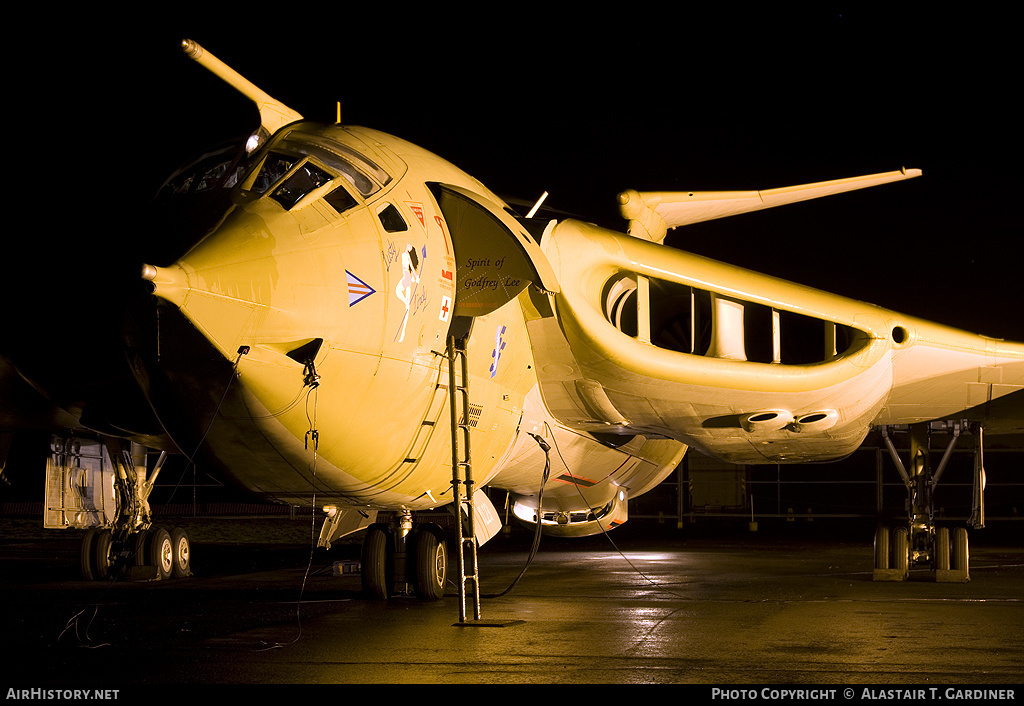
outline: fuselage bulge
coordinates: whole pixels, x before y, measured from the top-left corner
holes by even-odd
[[[203,211],[195,246],[167,266],[144,266],[156,303],[139,315],[130,347],[137,379],[179,450],[205,454],[250,491],[290,504],[410,511],[446,506],[453,501],[449,387],[469,385],[468,420],[475,483],[509,491],[511,511],[525,522],[535,522],[542,483],[544,525],[552,532],[590,535],[626,520],[626,503],[672,473],[689,447],[734,463],[797,462],[839,459],[856,450],[872,427],[983,413],[986,404],[1024,388],[1024,346],[965,333],[674,250],[649,237],[623,234],[577,220],[522,219],[477,180],[425,149],[369,128],[287,119],[253,153],[226,152],[196,163],[167,183],[162,208]],[[464,342],[468,367],[464,379],[449,380],[446,346],[450,336]],[[878,174],[889,182],[917,174]]]

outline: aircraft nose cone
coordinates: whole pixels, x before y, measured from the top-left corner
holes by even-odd
[[[175,305],[192,323],[198,330],[218,348],[225,357],[232,359],[253,320],[253,315],[259,306],[256,302],[216,291],[183,260],[168,267],[159,267],[148,264],[142,265],[141,278],[148,283],[151,293]]]
[[[169,267],[158,267],[148,264],[143,264],[140,273],[142,280],[149,283],[148,288],[150,292],[180,307],[183,303],[188,287],[188,276],[179,265],[173,265]]]

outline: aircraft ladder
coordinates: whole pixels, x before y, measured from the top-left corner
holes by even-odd
[[[459,576],[460,624],[467,621],[467,583],[471,583],[474,607],[473,620],[480,620],[480,597],[477,552],[474,522],[474,486],[470,450],[469,380],[466,350],[456,340],[454,336],[448,336],[447,353],[449,369],[449,391],[452,447],[453,497],[459,536],[458,548]],[[457,367],[461,369],[461,386],[457,382]],[[461,406],[456,399],[461,393]],[[462,451],[460,455],[460,436]]]

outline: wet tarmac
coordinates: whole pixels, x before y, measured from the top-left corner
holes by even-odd
[[[497,598],[520,574],[528,558],[530,535],[500,536],[481,549],[481,623],[460,623],[455,587],[444,600],[430,604],[405,595],[377,603],[361,596],[358,575],[333,576],[332,562],[358,555],[354,544],[329,555],[310,551],[303,538],[311,529],[291,520],[258,520],[262,532],[276,541],[233,544],[216,541],[207,524],[192,522],[194,577],[160,582],[84,582],[77,577],[77,538],[53,531],[44,538],[20,537],[6,520],[0,546],[0,597],[5,605],[3,691],[39,688],[96,688],[132,691],[152,685],[185,686],[227,684],[567,684],[834,685],[842,701],[844,685],[1011,685],[1024,683],[1024,546],[987,542],[983,532],[972,535],[970,583],[935,583],[927,571],[913,571],[910,582],[873,582],[870,536],[859,542],[821,539],[830,532],[697,533],[673,531],[646,537],[628,533],[580,540],[543,540],[538,555],[513,590]],[[857,686],[853,701],[865,695]]]

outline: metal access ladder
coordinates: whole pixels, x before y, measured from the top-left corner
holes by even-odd
[[[474,484],[472,470],[470,447],[469,381],[467,355],[463,344],[450,335],[447,341],[447,354],[449,369],[449,392],[451,427],[453,497],[459,538],[458,544],[460,623],[467,623],[467,593],[473,599],[473,620],[480,621],[480,597],[476,539],[474,523]]]

